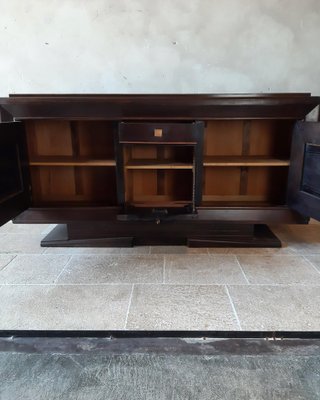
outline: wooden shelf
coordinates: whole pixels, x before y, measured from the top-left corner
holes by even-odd
[[[221,167],[250,166],[254,166],[258,167],[263,166],[271,166],[269,167],[275,166],[279,167],[280,166],[290,166],[290,160],[277,158],[271,158],[255,156],[205,156],[203,164],[206,167]]]
[[[149,200],[143,201],[144,200],[138,201],[134,201],[129,204],[131,205],[138,208],[153,207],[158,208],[156,207],[163,208],[170,207],[175,208],[173,207],[179,208],[183,207],[191,203],[191,200],[184,200],[176,201],[168,199],[163,201],[156,201],[156,196],[153,196],[153,198],[150,202]]]
[[[86,158],[60,157],[49,156],[47,157],[40,157],[30,160],[29,165],[32,166],[54,166],[58,167],[73,166],[96,167],[107,167],[116,165],[115,160],[105,159],[90,159]]]
[[[129,160],[125,166],[126,169],[193,169],[193,164],[191,163],[186,163],[178,162],[170,160],[160,160],[140,159],[137,159],[133,160]]]
[[[211,207],[222,208],[230,207],[234,208],[251,207],[249,208],[256,207],[279,207],[279,202],[262,201],[258,199],[258,200],[254,201],[254,199],[240,200],[230,199],[232,200],[208,201],[202,201],[201,204],[200,209],[213,208]]]

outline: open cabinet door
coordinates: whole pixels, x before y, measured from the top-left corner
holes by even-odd
[[[320,122],[298,122],[295,126],[292,143],[290,169],[289,169],[288,192],[287,202],[289,207],[308,217],[320,220]]]
[[[15,217],[29,206],[30,202],[29,177],[27,159],[27,153],[25,135],[23,124],[18,122],[12,122],[8,123],[0,123],[0,226]]]

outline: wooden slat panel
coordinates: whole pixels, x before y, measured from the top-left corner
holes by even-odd
[[[126,187],[128,192],[126,197],[128,202],[145,202],[149,200],[154,202],[169,201],[185,201],[190,202],[192,198],[192,172],[183,170],[179,171],[175,170],[164,170],[163,194],[158,193],[158,175],[156,170],[127,170],[127,183]]]
[[[112,122],[102,121],[77,121],[77,129],[79,140],[79,155],[83,157],[100,158],[107,158],[114,159],[114,127]]]
[[[288,168],[278,168],[259,167],[255,168],[248,168],[248,182],[247,195],[254,195],[265,196],[269,201],[274,202],[278,202],[278,204],[284,204],[286,199],[286,193],[288,172]]]
[[[292,121],[264,120],[256,120],[251,122],[250,145],[249,155],[262,156],[274,156],[286,158],[289,158],[291,142],[293,123]]]
[[[75,168],[71,167],[35,167],[30,170],[31,174],[33,201],[34,205],[51,204],[58,202],[66,203],[70,202],[89,203],[103,203],[106,205],[116,205],[116,190],[115,173],[114,169],[98,167],[97,168],[77,167]],[[77,190],[75,184],[75,169],[77,168],[81,184],[81,191]]]
[[[56,121],[40,120],[38,121],[28,121],[26,125],[27,139],[30,159],[34,156],[73,156],[70,123],[67,121]]]
[[[236,155],[240,156],[242,153],[242,143],[243,125],[243,121],[227,121],[223,120],[221,121],[209,121],[205,127],[204,140],[204,155],[213,156]]]
[[[206,167],[208,168],[204,168],[204,179],[203,198],[207,195],[220,195],[224,196],[231,195],[239,195],[240,187],[240,168],[231,167],[229,168],[218,167],[214,168]]]

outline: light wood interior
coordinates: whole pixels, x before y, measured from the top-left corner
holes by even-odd
[[[192,203],[193,159],[193,146],[153,145],[141,145],[133,144],[124,146],[125,189],[125,197],[126,203],[138,206],[180,206]]]
[[[190,204],[192,201],[192,171],[183,169],[181,170],[134,169],[126,171],[126,202],[134,205],[157,206],[169,206]]]
[[[117,205],[114,145],[114,127],[112,123],[103,121],[66,121],[40,120],[38,121],[28,121],[26,125],[27,131],[27,139],[32,190],[33,206],[58,205]]]
[[[280,205],[285,204],[293,121],[279,120],[213,120],[206,122],[203,153],[203,187],[202,206],[231,205],[247,206],[269,204]],[[78,205],[117,205],[117,193],[114,144],[115,123],[106,121],[75,121],[36,120],[26,122],[33,206]],[[124,145],[124,157],[125,193],[126,201],[138,205],[178,205],[190,203],[192,198],[194,164],[193,160],[194,146],[181,146],[146,144]]]
[[[293,121],[280,120],[232,120],[208,121],[205,128],[204,145],[204,153],[203,164],[204,168],[202,206],[229,205],[239,206],[250,205],[274,204],[276,205],[285,204],[288,172]]]

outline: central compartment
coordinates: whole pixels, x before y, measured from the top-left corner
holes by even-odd
[[[188,147],[160,145],[125,145],[124,150],[125,192],[125,202],[134,206],[153,207],[167,207],[182,206],[194,203],[193,185],[194,169],[194,151],[193,146]]]
[[[199,122],[177,123],[147,123],[119,123],[117,147],[118,185],[122,190],[119,194],[119,204],[123,203],[124,208],[137,207],[162,209],[186,207],[192,213],[201,200],[202,178],[201,180],[202,157],[203,123]]]

